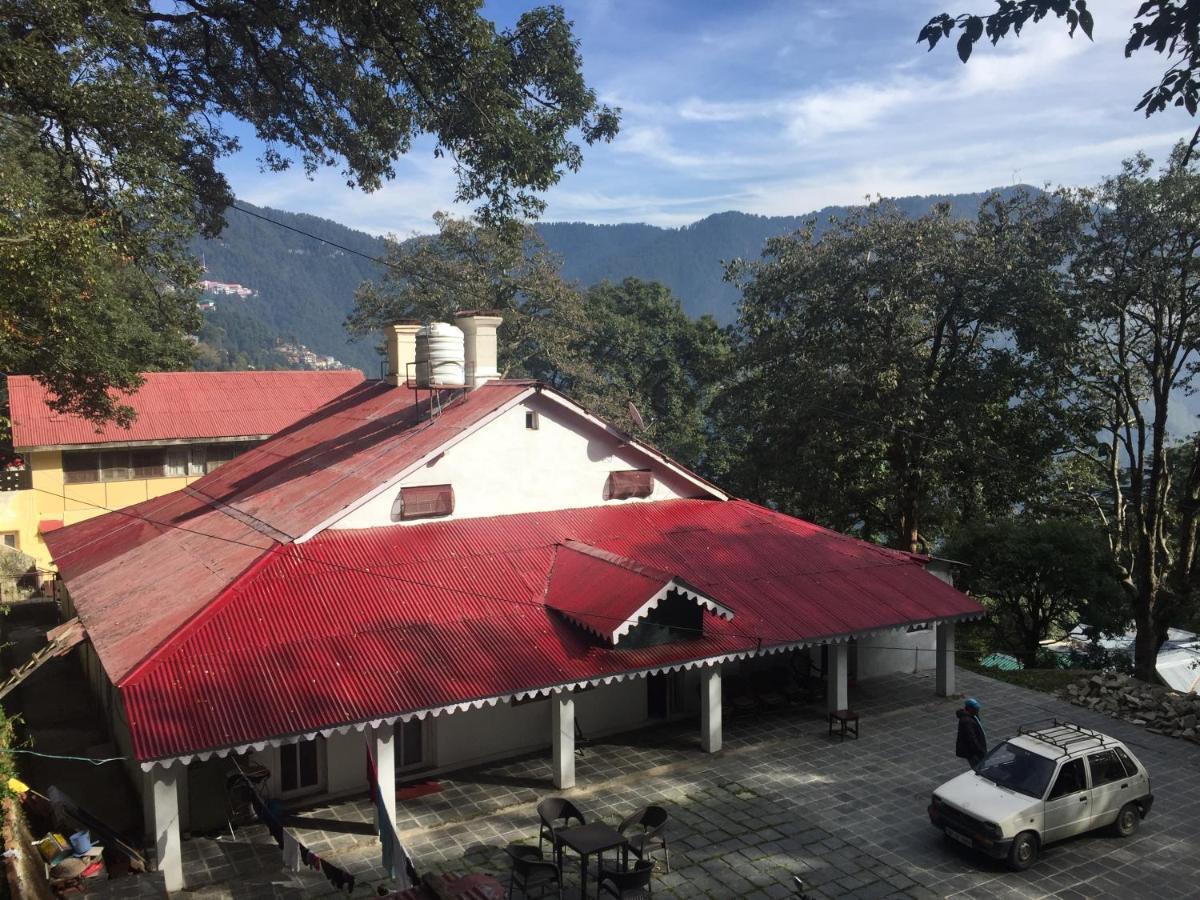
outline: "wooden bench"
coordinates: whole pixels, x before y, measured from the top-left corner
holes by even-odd
[[[843,742],[848,732],[857,740],[859,736],[859,715],[854,711],[847,709],[829,711],[828,718],[829,736],[833,736],[835,724],[840,725],[839,736]]]

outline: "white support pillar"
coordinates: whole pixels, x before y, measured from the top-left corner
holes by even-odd
[[[955,623],[951,622],[936,625],[936,680],[935,691],[936,695],[944,697],[953,695],[956,691],[955,682]]]
[[[705,669],[702,674],[701,699],[701,743],[705,753],[714,753],[722,749],[722,690],[720,665],[714,665]]]
[[[396,817],[395,750],[395,727],[391,725],[383,725],[374,730],[374,755],[377,769],[378,783],[391,824],[395,829]],[[382,833],[382,821],[377,810],[377,825]]]
[[[186,776],[186,768],[180,762],[168,767],[156,766],[148,776],[151,797],[154,835],[158,870],[164,874],[165,887],[168,893],[179,891],[184,887],[179,814],[180,808],[180,778]]]
[[[573,698],[569,691],[561,691],[551,697],[553,761],[554,784],[559,790],[575,786],[575,719]]]
[[[849,708],[848,689],[848,642],[843,642],[828,644],[827,695],[827,705],[830,712]]]

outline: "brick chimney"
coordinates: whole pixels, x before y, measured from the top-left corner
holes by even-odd
[[[385,328],[387,347],[387,373],[385,380],[394,385],[406,385],[407,379],[416,377],[414,364],[416,359],[416,336],[420,326],[415,320],[403,320]]]
[[[467,310],[455,313],[455,325],[464,332],[465,370],[468,389],[473,389],[487,382],[498,377],[497,358],[497,329],[503,320],[499,312],[494,310]]]

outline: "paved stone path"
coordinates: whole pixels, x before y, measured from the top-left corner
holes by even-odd
[[[813,898],[952,897],[1154,897],[1158,900],[1195,896],[1200,882],[1200,746],[1163,737],[1040,694],[958,670],[959,688],[982,699],[984,722],[992,741],[1014,732],[1020,723],[1056,715],[1125,739],[1150,771],[1157,803],[1137,835],[1125,841],[1095,833],[1050,846],[1034,869],[1020,874],[947,841],[929,825],[925,810],[931,790],[966,767],[953,756],[956,702],[933,697],[932,676],[901,676],[863,683],[851,692],[851,703],[862,716],[862,740],[830,741],[820,708],[792,707],[726,723],[725,750],[711,757],[700,753],[696,723],[673,724],[589,746],[577,763],[578,788],[566,792],[590,817],[614,824],[636,807],[655,802],[670,809],[671,872],[656,871],[654,896],[685,898],[769,898],[793,896],[792,873],[803,875]],[[399,827],[420,871],[488,871],[504,879],[507,869],[503,848],[508,842],[537,842],[536,801],[551,794],[549,759],[538,757],[462,772],[442,780],[443,791],[400,804]],[[203,900],[347,896],[314,875],[284,872],[278,852],[262,828],[254,825],[222,840],[195,838],[184,843],[188,896]],[[378,843],[372,838],[302,831],[300,840],[360,878],[354,897],[372,897],[381,881]],[[372,813],[365,799],[303,811],[303,815],[369,821]],[[568,895],[578,896],[578,864],[567,858]]]

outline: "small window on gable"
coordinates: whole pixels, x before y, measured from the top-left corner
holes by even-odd
[[[392,517],[394,521],[401,521],[446,516],[454,512],[454,494],[452,485],[440,485],[402,487],[392,509]]]
[[[538,430],[539,426],[539,415],[537,411],[527,411],[525,415],[525,425],[528,430]]]
[[[651,470],[626,470],[610,472],[605,491],[605,499],[617,499],[644,498],[650,496],[654,488],[654,480]]]

